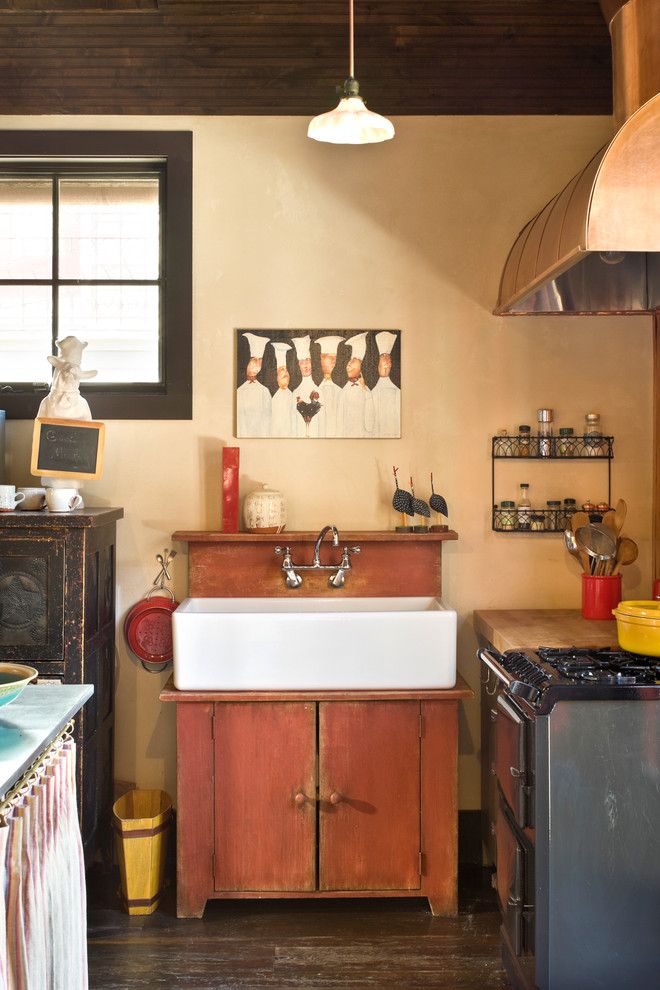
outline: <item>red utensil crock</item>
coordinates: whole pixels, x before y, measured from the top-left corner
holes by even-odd
[[[606,620],[612,620],[612,610],[617,607],[622,597],[622,580],[621,575],[598,576],[582,574],[582,616],[587,619]]]

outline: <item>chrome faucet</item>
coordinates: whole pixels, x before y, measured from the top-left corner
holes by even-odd
[[[333,547],[339,547],[339,536],[337,528],[335,525],[326,525],[320,532],[315,543],[314,549],[313,562],[312,566],[316,567],[320,567],[320,551],[323,540],[328,532],[332,532],[332,543]]]
[[[276,555],[283,555],[282,569],[287,587],[295,589],[302,585],[302,578],[298,571],[323,570],[330,570],[334,572],[329,579],[329,585],[334,588],[339,588],[344,585],[346,572],[351,569],[350,554],[356,554],[360,552],[360,547],[343,547],[341,562],[337,564],[320,564],[320,557],[321,546],[327,533],[332,533],[332,547],[339,547],[339,534],[336,525],[327,525],[320,532],[315,542],[312,563],[304,565],[296,565],[293,561],[290,546],[275,546]]]

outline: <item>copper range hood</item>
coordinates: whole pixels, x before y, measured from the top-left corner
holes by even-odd
[[[496,314],[591,314],[648,312],[660,308],[660,0],[630,0],[622,6],[614,0],[600,0],[605,14],[614,10],[610,23],[613,50],[615,135],[609,145],[599,151],[583,170],[522,229],[512,248],[503,271]]]

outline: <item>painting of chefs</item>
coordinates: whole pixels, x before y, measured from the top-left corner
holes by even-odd
[[[373,398],[362,373],[362,363],[365,357],[367,332],[362,332],[346,340],[345,345],[351,348],[351,355],[346,367],[347,381],[343,388],[339,406],[339,435],[346,438],[368,438],[374,436],[375,416]]]
[[[382,438],[396,438],[401,436],[401,395],[399,387],[392,382],[390,375],[392,367],[391,351],[396,341],[396,334],[390,331],[381,331],[375,334],[376,347],[379,355],[378,364],[378,380],[372,391],[375,415],[375,435]]]
[[[271,437],[271,392],[258,379],[266,346],[270,342],[268,337],[248,332],[243,334],[248,344],[250,356],[244,374],[245,380],[237,390],[237,437]]]
[[[272,397],[271,430],[271,437],[290,438],[296,435],[297,427],[296,401],[292,392],[289,387],[290,381],[290,376],[287,364],[287,352],[294,350],[291,344],[284,342],[271,342],[276,360],[277,390]]]
[[[241,438],[305,439],[344,439],[397,438],[401,436],[401,330],[277,329],[236,329],[236,437]]]
[[[336,437],[340,436],[338,422],[339,406],[342,390],[333,380],[332,376],[337,362],[337,352],[339,345],[343,343],[344,338],[336,335],[330,335],[318,338],[315,342],[320,348],[320,362],[323,378],[318,387],[321,410],[319,414],[319,437]]]

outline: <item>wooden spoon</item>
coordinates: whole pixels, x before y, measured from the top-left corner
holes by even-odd
[[[590,520],[588,514],[583,511],[577,511],[572,514],[570,524],[574,535],[580,527],[590,525]]]
[[[611,529],[615,530],[617,536],[619,535],[619,531],[616,530],[616,512],[612,509],[610,509],[604,513],[602,517],[601,525],[607,526]]]
[[[622,566],[631,564],[638,558],[638,546],[635,541],[629,538],[623,537],[619,541],[616,558],[616,562],[612,572],[613,575],[620,573]]]
[[[615,508],[615,529],[618,536],[621,532],[627,515],[627,504],[623,499],[619,499]]]

